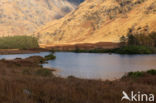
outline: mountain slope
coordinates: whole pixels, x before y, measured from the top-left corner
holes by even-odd
[[[51,22],[47,24],[38,30],[35,34],[39,37],[41,45],[42,44],[61,44],[68,43],[66,44],[79,43],[85,43],[106,42],[119,42],[119,38],[123,35],[126,35],[130,28],[134,31],[144,32],[149,31],[156,31],[156,1],[154,0],[87,0],[81,4],[78,9],[70,13],[64,17],[62,19]]]
[[[20,35],[29,34],[36,30],[38,27],[54,19],[58,19],[62,17],[69,12],[73,10],[78,6],[80,2],[83,2],[80,0],[73,0],[72,2],[69,0],[0,0],[0,36],[13,35]]]

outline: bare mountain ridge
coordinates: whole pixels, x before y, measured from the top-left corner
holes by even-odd
[[[80,0],[72,0],[72,2],[69,0],[0,0],[0,36],[17,35],[21,35],[30,34],[35,31],[38,27],[43,25],[46,23],[55,19],[59,19],[65,15],[66,14],[73,10],[78,6],[80,2],[83,2]]]
[[[86,0],[74,11],[70,13],[61,19],[59,20],[53,21],[48,23],[37,31],[35,35],[40,38],[40,43],[43,44],[65,44],[82,43],[86,43],[107,42],[119,42],[119,38],[123,35],[126,35],[129,30],[129,29],[133,29],[136,32],[145,32],[148,27],[148,32],[155,31],[156,31],[156,1],[154,0]]]

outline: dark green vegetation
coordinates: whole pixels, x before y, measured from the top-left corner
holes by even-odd
[[[156,53],[156,49],[154,48],[143,46],[131,45],[127,45],[129,46],[123,46],[119,48],[111,49],[100,49],[100,48],[89,50],[79,50],[81,49],[74,50],[74,52],[79,53],[110,53],[125,54],[155,54]]]
[[[1,37],[0,40],[0,49],[26,49],[39,48],[38,42],[37,38],[30,36],[12,36],[10,37]]]
[[[124,44],[122,45],[134,45],[143,46],[152,47],[156,47],[156,32],[152,32],[147,34],[137,33],[132,33],[132,32],[130,29],[129,32],[127,35],[127,37],[122,36],[120,41],[122,41],[120,42]]]
[[[85,79],[79,79],[72,76],[65,78],[55,77],[51,71],[40,66],[41,61],[44,61],[44,58],[36,56],[32,57],[30,57],[25,59],[5,60],[0,60],[0,103],[119,103],[121,102],[122,92],[123,90],[129,93],[132,91],[136,92],[140,91],[143,93],[149,93],[156,94],[156,70],[150,70],[146,72],[137,72],[129,73],[121,79],[112,81],[91,80]],[[123,102],[124,103],[129,102],[127,101]],[[136,102],[131,102],[134,103]]]
[[[156,53],[156,49],[154,48],[149,47],[145,46],[131,45],[127,45],[129,46],[124,46],[113,50],[114,53],[125,54],[155,54]]]
[[[121,47],[115,52],[122,54],[152,54],[156,53],[156,32],[149,33],[145,34],[141,33],[133,33],[131,29],[130,29],[126,37],[124,36],[123,35],[120,39],[121,43]]]
[[[72,52],[81,53],[112,53],[115,52],[113,51],[117,49],[105,49],[98,48],[96,49],[85,50],[83,49],[84,50],[78,49],[77,49]]]
[[[137,78],[149,75],[156,75],[156,70],[154,69],[150,69],[152,70],[149,70],[145,72],[141,71],[140,73],[140,71],[134,72],[130,72],[126,75],[121,78]]]
[[[137,33],[135,34],[130,31],[132,30],[129,30],[129,32],[126,37],[124,36],[121,37],[120,40],[121,43],[119,48],[111,49],[100,49],[100,48],[88,50],[82,50],[78,48],[75,50],[73,51],[79,53],[83,52],[96,53],[111,53],[126,54],[155,54],[156,52],[156,32],[153,32],[149,34],[145,34]]]
[[[53,55],[53,53],[50,54],[46,56],[45,57],[46,60],[52,60],[57,58],[55,57],[57,56]]]

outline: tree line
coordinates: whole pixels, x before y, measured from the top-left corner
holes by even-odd
[[[152,32],[147,34],[143,33],[133,33],[130,29],[127,35],[128,36],[122,36],[120,39],[121,45],[124,46],[128,45],[129,46],[130,45],[139,46],[154,47],[155,49],[156,45],[156,32]]]

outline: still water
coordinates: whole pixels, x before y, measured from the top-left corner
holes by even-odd
[[[0,59],[13,60],[11,59],[22,58],[22,59],[27,58],[33,56],[42,56],[43,57],[50,54],[50,52],[39,52],[41,53],[37,53],[25,54],[13,54],[9,55],[11,54],[7,55],[0,55]]]
[[[59,52],[54,54],[56,55],[56,60],[49,61],[48,64],[44,64],[44,67],[53,67],[58,68],[60,72],[58,72],[58,74],[64,77],[66,77],[72,75],[80,78],[99,79],[116,79],[122,77],[125,73],[133,71],[142,71],[150,69],[156,69],[156,55],[127,55],[111,54],[113,55],[105,54],[87,53],[71,53]]]
[[[156,55],[125,55],[113,54],[111,55],[107,54],[87,53],[79,53],[61,52],[57,52],[56,54],[55,52],[56,58],[55,60],[49,60],[47,64],[43,64],[44,67],[53,68],[57,68],[58,70],[57,75],[64,77],[70,76],[72,75],[76,77],[82,78],[95,79],[115,79],[119,78],[125,74],[125,73],[133,71],[144,71],[150,69],[156,69]],[[40,53],[26,54],[6,55],[0,55],[0,59],[4,58],[5,59],[25,58],[32,56],[43,56],[43,57],[49,54],[49,52],[42,52]]]

